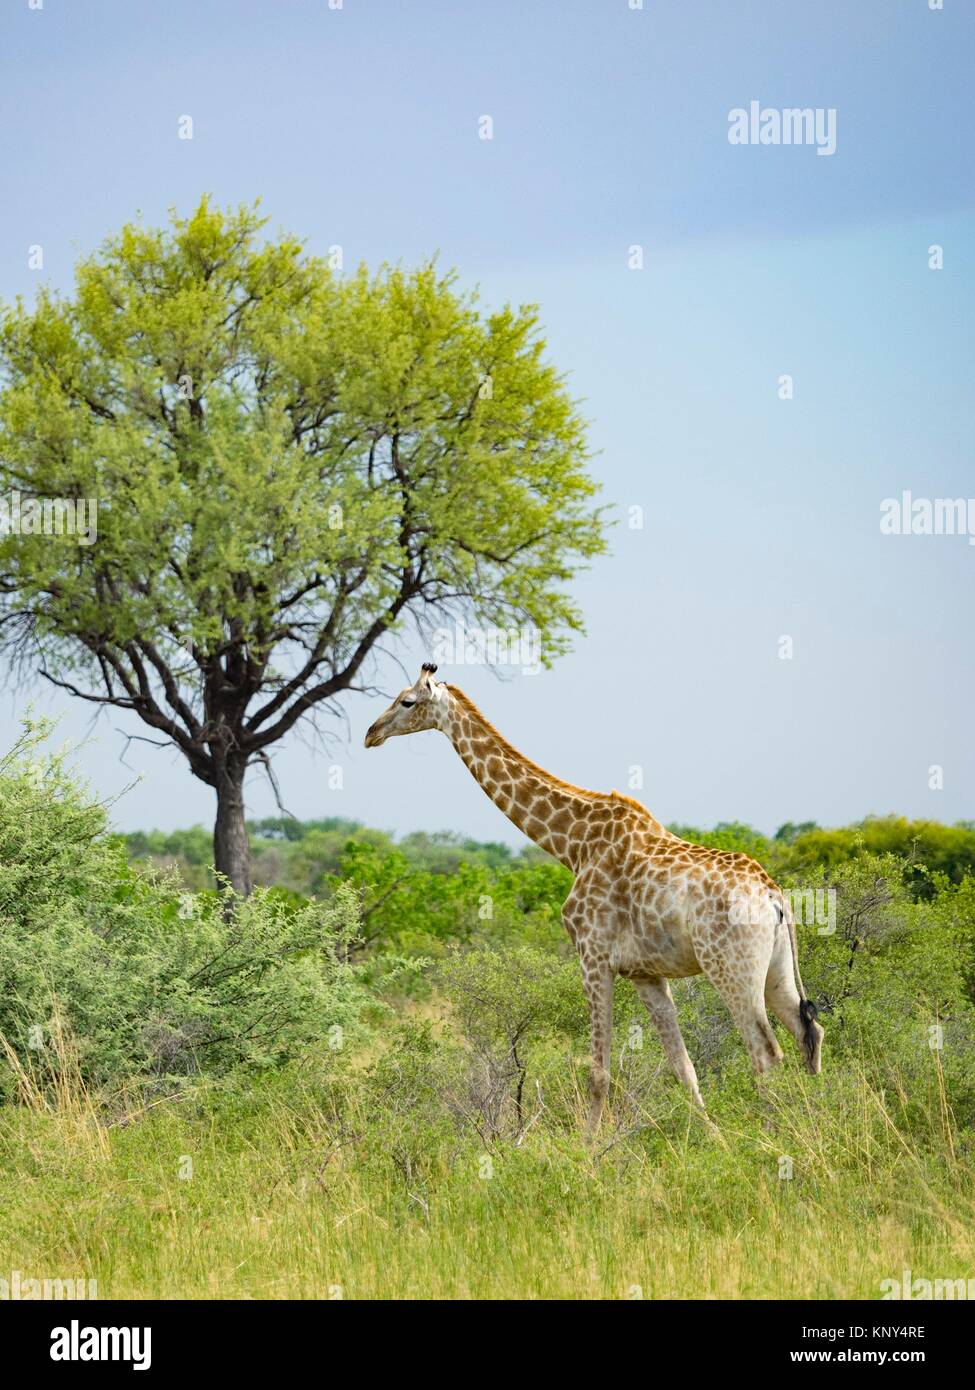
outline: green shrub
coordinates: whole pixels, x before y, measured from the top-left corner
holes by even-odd
[[[54,1016],[59,1014],[74,1036],[85,1080],[95,1084],[131,1077],[181,1077],[201,1073],[219,1074],[241,1064],[264,1067],[280,1063],[313,1040],[330,1037],[334,1043],[358,1026],[365,1006],[376,1001],[349,955],[359,927],[355,891],[340,885],[328,903],[303,903],[278,890],[259,890],[227,921],[215,893],[181,893],[174,880],[137,873],[126,861],[124,847],[106,832],[106,813],[71,776],[64,753],[43,753],[50,726],[29,724],[17,745],[0,763],[0,1031],[25,1066],[36,1074],[54,1063],[46,1044]]]
[[[795,871],[822,866],[834,867],[857,858],[888,854],[895,855],[905,863],[905,882],[912,895],[924,899],[932,897],[936,889],[935,874],[958,884],[975,871],[975,829],[969,822],[951,826],[928,820],[910,821],[903,816],[867,817],[853,826],[833,829],[800,827],[787,852],[785,863]]]

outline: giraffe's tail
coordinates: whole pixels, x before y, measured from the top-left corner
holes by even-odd
[[[803,1024],[803,1045],[810,1067],[816,1067],[819,1035],[816,1026],[818,1011],[816,1004],[809,998],[801,998],[799,1008],[800,1018]]]
[[[822,1033],[822,1028],[817,1024],[818,1012],[816,1004],[806,996],[799,969],[797,937],[794,916],[788,898],[783,894],[774,902],[779,915],[780,924],[784,922],[788,930],[791,950],[794,974],[799,997],[799,1015],[803,1033],[802,1044],[810,1071],[818,1072]]]

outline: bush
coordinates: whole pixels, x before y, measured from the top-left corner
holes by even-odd
[[[795,870],[826,865],[834,867],[862,856],[895,855],[905,862],[905,883],[913,896],[928,900],[936,892],[936,875],[958,884],[975,871],[975,830],[969,822],[951,826],[928,820],[909,821],[902,816],[870,817],[850,827],[831,829],[798,827],[785,860]]]
[[[359,928],[354,890],[340,885],[329,903],[303,903],[278,890],[259,890],[227,921],[216,893],[182,893],[173,879],[142,875],[127,864],[123,845],[107,833],[105,812],[70,775],[65,755],[42,752],[50,725],[29,723],[14,750],[0,762],[0,1032],[26,1068],[43,1073],[52,1050],[44,1048],[57,1015],[74,1036],[84,1080],[95,1085],[128,1077],[181,1077],[201,1073],[219,1074],[240,1065],[275,1066],[309,1043],[358,1028],[365,1006],[376,1001],[349,954]]]
[[[501,950],[482,947],[465,952],[454,951],[441,968],[440,979],[456,1025],[465,1043],[468,1062],[461,1083],[452,1094],[453,1110],[472,1122],[486,1143],[498,1137],[523,1134],[532,1114],[545,1104],[542,1085],[555,1055],[560,1074],[565,1072],[567,1040],[579,1044],[587,1035],[587,1015],[577,962],[562,960],[552,952],[527,945],[510,944]]]

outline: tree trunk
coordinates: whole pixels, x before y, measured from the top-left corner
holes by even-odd
[[[214,861],[217,874],[223,876],[219,886],[222,891],[227,891],[228,882],[235,896],[246,897],[250,895],[253,885],[251,874],[250,854],[245,822],[243,791],[246,763],[229,761],[218,765],[216,779],[217,811],[214,829]]]

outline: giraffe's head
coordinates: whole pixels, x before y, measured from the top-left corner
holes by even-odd
[[[438,727],[443,695],[443,687],[432,679],[438,667],[431,663],[424,663],[419,676],[414,685],[401,691],[388,708],[368,729],[364,742],[366,748],[379,746],[389,738]]]

